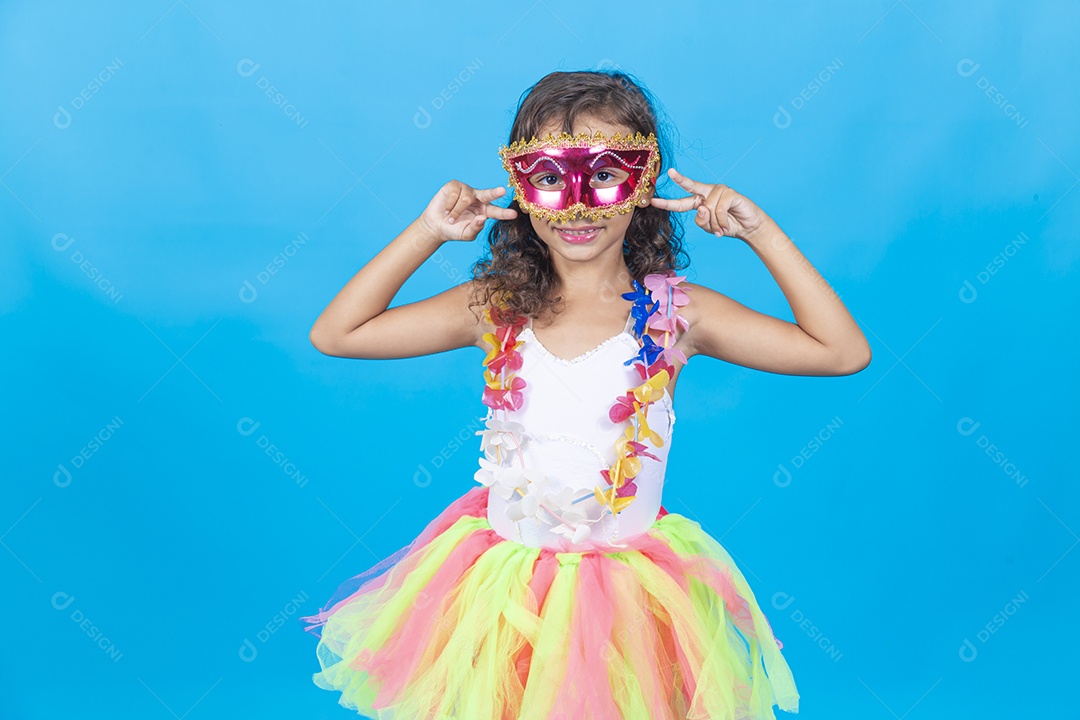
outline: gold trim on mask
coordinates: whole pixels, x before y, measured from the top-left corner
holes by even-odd
[[[592,220],[605,218],[631,211],[648,192],[658,174],[660,157],[656,136],[650,132],[647,137],[638,132],[624,138],[617,132],[609,137],[599,130],[591,135],[585,131],[574,136],[564,131],[557,136],[549,132],[539,139],[534,135],[530,141],[519,140],[500,147],[499,152],[503,166],[509,175],[519,207],[534,217],[558,223],[566,222],[579,216]],[[511,164],[512,158],[547,147],[572,148],[586,147],[601,143],[610,148],[620,150],[651,150],[649,162],[633,195],[619,203],[601,208],[589,208],[581,201],[561,210],[553,210],[527,201],[521,184]]]

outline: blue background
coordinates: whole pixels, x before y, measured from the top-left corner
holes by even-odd
[[[616,67],[635,73],[660,100],[677,129],[675,166],[694,179],[731,184],[771,215],[840,294],[872,345],[872,365],[852,377],[786,377],[699,357],[680,380],[665,507],[698,520],[734,554],[785,647],[808,720],[1032,716],[1074,709],[1079,504],[1072,439],[1077,427],[1076,320],[1080,162],[1075,3],[933,3],[926,0],[807,3],[622,3],[586,13],[581,4],[548,0],[512,5],[218,3],[168,0],[138,3],[7,2],[0,6],[0,157],[3,493],[0,502],[0,572],[7,640],[0,667],[0,718],[353,717],[311,682],[315,641],[295,620],[318,609],[340,582],[408,543],[437,512],[474,485],[482,355],[478,348],[391,362],[325,358],[307,340],[311,323],[346,281],[413,218],[449,178],[484,187],[506,182],[497,157],[521,92],[549,71]],[[794,319],[785,298],[758,257],[740,240],[707,235],[687,220],[692,279],[773,316]],[[451,242],[404,285],[394,304],[422,299],[464,280],[482,245]]]

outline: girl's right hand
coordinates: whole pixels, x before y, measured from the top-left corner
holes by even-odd
[[[517,212],[509,208],[504,208],[491,204],[491,201],[505,194],[506,187],[475,189],[457,180],[451,180],[439,190],[420,217],[420,222],[431,235],[438,240],[473,240],[478,236],[488,218],[507,220],[517,218]]]

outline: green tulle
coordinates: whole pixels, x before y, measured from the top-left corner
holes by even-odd
[[[318,686],[341,692],[340,703],[374,719],[465,718],[469,720],[634,719],[651,720],[775,718],[773,706],[796,713],[799,697],[789,668],[747,582],[726,551],[695,522],[671,512],[661,518],[626,551],[561,553],[504,540],[493,532],[486,518],[464,515],[392,567],[378,583],[363,587],[327,619],[317,651],[322,670],[313,677]]]

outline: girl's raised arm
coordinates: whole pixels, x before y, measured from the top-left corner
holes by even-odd
[[[442,187],[421,215],[356,273],[319,316],[310,331],[310,341],[322,353],[333,356],[370,359],[388,359],[420,356],[480,343],[484,330],[468,305],[473,283],[469,281],[424,300],[389,308],[390,302],[413,272],[447,240],[475,240],[488,218],[511,219],[517,216],[514,210],[495,206],[490,202],[506,193],[503,187],[476,190],[454,179]]]
[[[685,335],[686,355],[703,354],[747,367],[780,374],[825,376],[854,374],[867,366],[871,359],[871,350],[862,332],[838,296],[776,223],[749,199],[725,185],[700,183],[669,169],[670,177],[692,196],[674,199],[652,198],[652,205],[675,212],[695,210],[695,224],[716,235],[742,238],[763,261],[791,305],[796,324],[758,312],[706,287],[693,285],[692,299],[684,311],[690,326]]]

